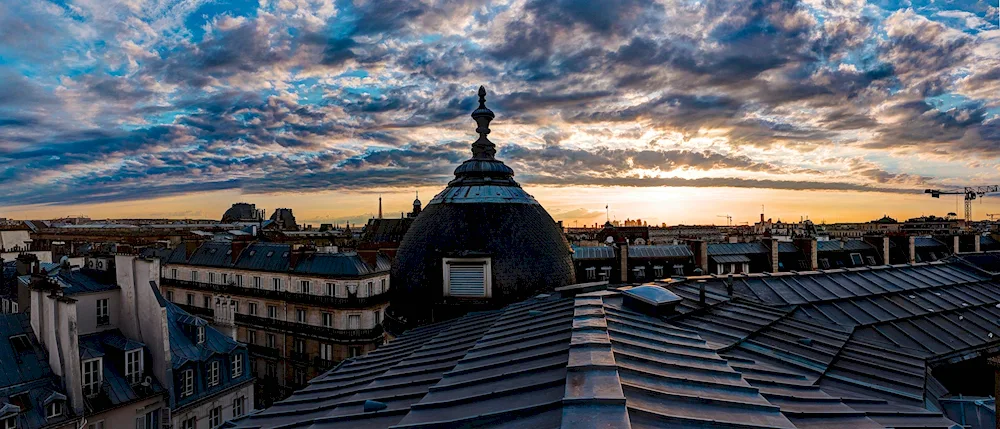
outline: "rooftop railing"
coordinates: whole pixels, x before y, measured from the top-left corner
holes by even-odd
[[[272,289],[243,286],[238,286],[234,284],[219,284],[164,278],[160,280],[162,285],[216,292],[223,294],[249,296],[316,306],[325,306],[337,308],[351,309],[372,307],[388,302],[388,291],[369,297],[359,297],[355,296],[341,297],[307,294],[289,291],[277,291]]]

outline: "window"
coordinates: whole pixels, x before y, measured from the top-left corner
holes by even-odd
[[[333,317],[331,313],[323,313],[322,316],[323,326],[326,327],[332,327],[333,325]]]
[[[105,425],[103,420],[91,423],[88,424],[87,429],[106,429]]]
[[[248,330],[248,334],[247,341],[250,344],[256,344],[257,342],[257,332],[254,330]]]
[[[487,298],[491,297],[491,266],[489,258],[457,259],[445,258],[443,262],[444,270],[444,296],[457,297]]]
[[[211,297],[207,295],[203,296],[203,307],[206,308],[210,308],[211,304]]]
[[[660,278],[664,277],[664,267],[658,265],[653,267],[654,273],[655,278]]]
[[[605,266],[601,267],[601,274],[602,280],[609,280],[611,276],[612,267],[608,266]]]
[[[125,375],[130,384],[135,385],[141,382],[142,368],[142,349],[133,350],[127,351],[125,355]]]
[[[240,417],[244,414],[244,406],[245,398],[242,396],[233,399],[233,418]]]
[[[204,344],[205,340],[205,327],[203,326],[198,326],[196,332],[196,338],[197,344]]]
[[[63,401],[59,400],[55,400],[46,406],[46,418],[50,419],[61,416],[64,411],[64,405]]]
[[[645,267],[633,267],[633,272],[635,276],[635,278],[640,280],[645,278]]]
[[[262,285],[261,277],[257,276],[254,276],[253,279],[253,287],[257,289],[261,289]]]
[[[235,277],[235,281],[237,286],[242,287],[243,285],[243,275],[239,274],[236,274]]]
[[[300,283],[300,293],[307,294],[312,293],[310,292],[311,288],[310,281],[306,280],[301,280]]]
[[[381,324],[381,310],[376,310],[373,312],[373,316],[374,324],[377,326]]]
[[[331,344],[320,344],[320,359],[328,361],[333,361],[333,349]]]
[[[182,429],[196,429],[196,417],[191,417],[183,421],[182,425]]]
[[[242,376],[243,372],[243,354],[237,353],[232,356],[232,377],[235,378]]]
[[[92,397],[96,395],[99,392],[103,374],[102,375],[101,358],[88,360],[83,362],[83,388],[85,395]]]
[[[373,296],[373,282],[368,282],[367,285],[366,289],[367,295],[365,296]]]
[[[296,367],[294,370],[294,383],[297,385],[302,385],[306,384],[306,378],[304,370],[301,368]]]
[[[596,267],[589,267],[585,269],[586,273],[586,278],[589,280],[595,280],[596,278]]]
[[[216,406],[210,410],[209,425],[210,428],[215,428],[221,425],[221,407]]]
[[[194,391],[194,370],[188,369],[182,372],[181,392],[181,396],[184,397],[192,395]]]
[[[326,296],[334,296],[335,294],[335,284],[333,283],[326,283]]]
[[[825,258],[821,258],[820,260],[819,258],[819,264],[821,268],[825,269],[829,269],[830,267],[829,260]]]
[[[382,278],[384,279],[381,279],[381,287],[379,293],[382,293],[386,291],[386,279]]]
[[[306,323],[306,310],[302,309],[297,309],[296,312],[296,318],[297,322],[302,323]]]
[[[872,256],[867,256],[866,258],[868,262],[869,265],[877,265],[877,263],[874,257]]]
[[[221,278],[221,283],[224,284],[229,284],[229,277],[227,273],[222,273],[220,274]]]
[[[864,265],[863,259],[860,253],[851,253],[850,256],[853,263],[856,266]]]
[[[234,311],[235,313],[239,313],[240,311],[240,301],[234,299],[230,302],[234,305]]]
[[[174,295],[172,290],[168,290],[167,292],[166,290],[167,300],[173,302],[174,300]]]
[[[9,338],[11,345],[15,352],[19,354],[29,352],[33,350],[30,342],[28,339],[27,335],[22,334],[20,335],[16,335]]]
[[[218,360],[214,360],[209,364],[209,368],[207,381],[208,387],[212,387],[218,385],[220,377],[219,376],[220,365]]]
[[[176,268],[172,268],[174,269],[171,269],[171,278],[174,279],[178,279],[178,273]]]
[[[266,346],[269,348],[276,348],[275,334],[267,333],[265,334]]]
[[[254,316],[258,315],[258,304],[254,302],[249,302],[248,305],[248,314]]]
[[[192,293],[188,293],[186,297],[186,304],[189,306],[194,306],[194,296]]]
[[[136,417],[136,429],[154,429],[158,428],[163,424],[160,420],[160,411],[161,410],[157,409],[143,415]]]
[[[268,305],[267,308],[268,317],[273,319],[278,317],[277,316],[277,307],[272,305]]]
[[[360,355],[360,347],[356,346],[351,346],[350,348],[349,346],[349,351],[350,357],[356,357]]]
[[[216,277],[214,272],[209,272],[208,275],[209,283],[214,284],[216,281]]]
[[[295,353],[304,354],[305,352],[305,344],[304,340],[296,338],[293,343],[293,350]]]
[[[276,364],[272,362],[267,362],[265,368],[265,376],[269,378],[275,378],[276,376]]]
[[[680,264],[677,264],[673,265],[673,270],[675,275],[682,276],[684,275],[684,265]]]
[[[273,290],[278,291],[282,290],[281,289],[281,279],[279,278],[273,278],[272,280]]]
[[[110,323],[109,310],[109,304],[108,299],[98,299],[96,303],[96,307],[97,321],[98,326],[108,325]]]
[[[347,329],[354,329],[352,330],[360,329],[360,315],[349,315],[348,318],[348,324]]]
[[[193,282],[197,282],[198,280],[198,271],[192,271],[191,274],[191,281]]]

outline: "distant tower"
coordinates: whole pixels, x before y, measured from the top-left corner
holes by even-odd
[[[378,219],[382,219],[383,218],[382,209],[382,198],[383,197],[379,196],[379,202]]]
[[[420,213],[422,208],[422,204],[420,200],[419,199],[419,194],[417,191],[415,200],[413,201],[413,205],[412,216],[415,217]]]

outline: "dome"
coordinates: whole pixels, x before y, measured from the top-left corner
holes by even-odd
[[[263,218],[263,214],[257,210],[254,204],[242,203],[235,203],[224,213],[221,220],[223,223],[246,222],[252,222],[261,221]]]
[[[478,125],[479,138],[472,146],[473,156],[456,168],[454,179],[424,207],[403,238],[393,264],[392,279],[393,297],[390,306],[390,317],[408,327],[458,316],[469,311],[497,307],[532,296],[538,292],[573,283],[574,276],[570,247],[558,225],[542,206],[513,179],[514,171],[495,157],[495,145],[488,140],[489,124],[495,115],[485,105],[485,88],[479,89],[480,105],[472,114]]]

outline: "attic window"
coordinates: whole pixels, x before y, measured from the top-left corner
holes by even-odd
[[[213,248],[208,250],[210,254],[215,254],[217,250],[218,249]]]
[[[15,394],[16,395],[11,395],[9,399],[10,403],[16,406],[20,409],[20,412],[24,412],[31,409],[31,401],[28,393],[26,392]]]
[[[203,326],[199,326],[198,328],[197,326],[197,344],[200,344],[198,345],[204,344],[205,340],[205,329]]]
[[[251,250],[249,253],[249,256],[254,256],[256,252],[255,250]]]
[[[63,401],[56,400],[52,402],[46,406],[46,419],[52,419],[63,415],[64,409],[64,405]]]
[[[850,256],[855,266],[865,265],[864,264],[863,259],[860,253],[851,253]]]
[[[268,257],[271,257],[274,253],[273,251],[268,251],[268,253],[264,256]]]
[[[11,344],[16,353],[22,353],[29,352],[33,350],[28,340],[27,336],[22,334],[23,335],[16,335],[9,338]]]
[[[232,251],[230,248],[228,251],[227,249],[226,255],[231,255]]]
[[[289,256],[289,252],[284,252],[282,256],[283,257],[287,257]]]

